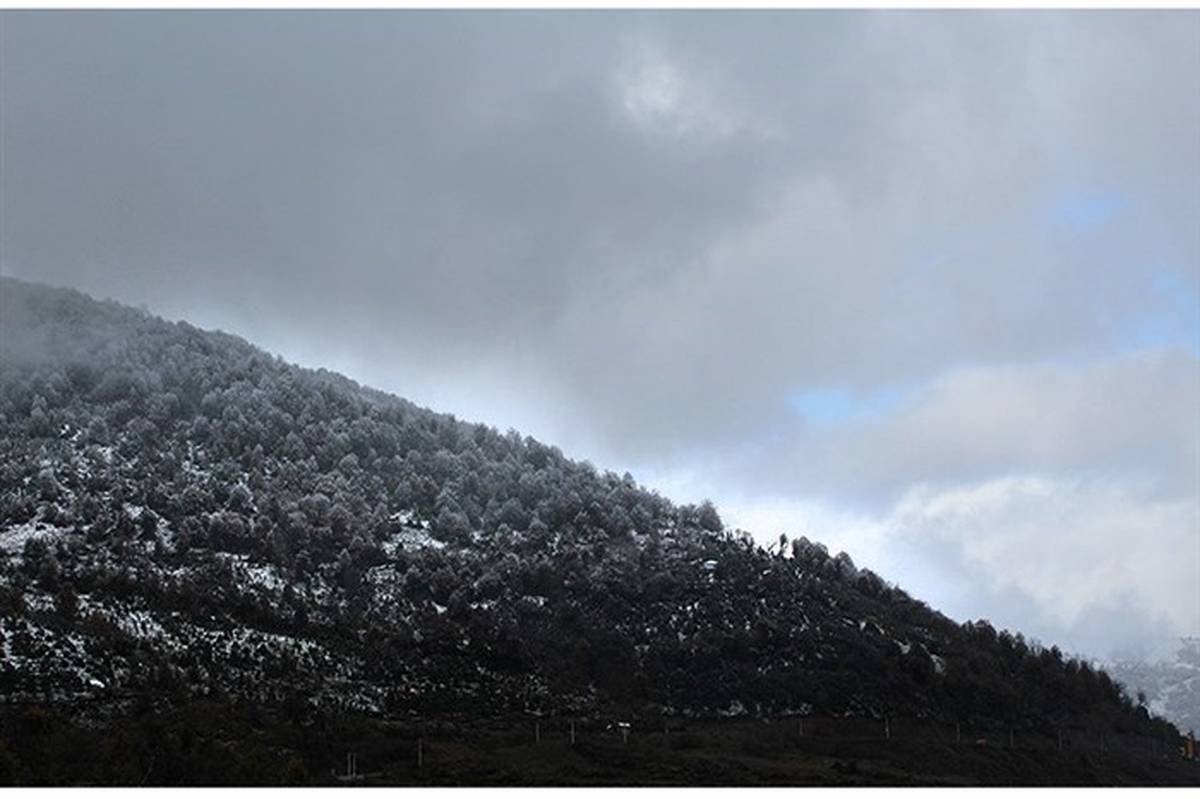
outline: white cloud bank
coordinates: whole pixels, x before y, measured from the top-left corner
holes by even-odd
[[[763,543],[774,542],[780,532],[823,540],[958,619],[983,617],[1080,651],[1108,654],[1113,650],[1162,651],[1176,637],[1200,631],[1200,371],[1192,354],[1145,351],[1096,362],[965,368],[938,378],[887,413],[848,417],[842,423],[795,431],[789,457],[766,468],[758,451],[740,463],[663,481],[680,495],[719,495],[729,524],[754,531]],[[721,489],[741,483],[726,472],[758,468],[775,473],[775,500]],[[892,498],[863,505],[859,491]],[[806,485],[823,487],[821,494],[798,500]]]

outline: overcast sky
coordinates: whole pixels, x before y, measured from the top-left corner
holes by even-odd
[[[1200,626],[1200,13],[999,12],[813,13],[3,13],[0,23],[0,271],[75,288],[239,334],[302,365],[325,366],[442,411],[535,435],[603,468],[626,471],[680,502],[713,497],[727,520],[769,541],[783,532],[822,540],[959,620],[982,617],[1074,651],[1102,655],[1159,648]]]

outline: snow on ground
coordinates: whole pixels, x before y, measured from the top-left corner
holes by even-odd
[[[395,521],[406,527],[417,527],[421,525],[414,511],[410,510],[404,510],[394,513],[389,517],[391,521]]]
[[[282,591],[288,583],[273,564],[252,564],[248,563],[241,566],[238,574],[249,584],[263,587],[273,591]]]
[[[399,549],[424,548],[444,549],[445,543],[437,540],[425,530],[413,527],[404,527],[398,532],[389,537],[382,545],[385,554],[390,557],[394,556]]]
[[[64,531],[38,520],[31,520],[23,524],[10,527],[0,532],[0,551],[10,554],[18,554],[22,552],[27,540],[34,538],[44,538],[52,541],[64,533]]]
[[[133,637],[141,639],[156,639],[164,637],[168,634],[163,626],[155,617],[145,610],[130,610],[114,616],[113,620],[116,625]]]

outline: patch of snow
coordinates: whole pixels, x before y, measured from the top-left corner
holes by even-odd
[[[47,525],[39,520],[31,520],[23,524],[14,526],[0,532],[0,550],[9,553],[19,553],[23,551],[26,541],[32,538],[38,538],[53,539],[62,534],[58,529]]]
[[[733,717],[745,715],[747,711],[745,707],[740,701],[735,699],[736,700],[732,700],[728,708],[723,710],[718,710],[718,715],[728,717]]]
[[[145,639],[154,639],[161,638],[166,635],[166,631],[160,622],[146,610],[137,610],[129,611],[113,620],[120,628],[133,637]]]
[[[389,516],[389,520],[397,522],[404,526],[411,527],[415,527],[419,525],[415,511],[411,509],[405,509],[394,513]]]
[[[273,591],[282,591],[287,583],[280,575],[277,568],[271,564],[251,564],[247,563],[240,570],[240,575],[250,584],[263,587]]]
[[[393,556],[399,548],[426,548],[441,549],[445,548],[445,543],[437,540],[425,530],[415,527],[405,527],[388,538],[382,545],[385,554]]]

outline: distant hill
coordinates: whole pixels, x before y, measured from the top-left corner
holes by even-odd
[[[804,538],[764,550],[746,533],[726,529],[712,504],[678,505],[638,485],[630,475],[603,473],[531,438],[432,412],[327,371],[298,368],[239,339],[64,290],[2,278],[0,295],[0,695],[10,709],[0,750],[0,782],[128,782],[147,778],[110,768],[145,757],[159,773],[195,774],[203,757],[236,758],[248,748],[202,749],[193,727],[137,726],[130,719],[167,718],[199,706],[235,708],[250,727],[223,726],[206,745],[272,734],[271,724],[307,731],[333,714],[380,721],[418,718],[723,719],[837,718],[921,720],[947,729],[988,730],[992,740],[1042,739],[1143,740],[1159,754],[1180,749],[1179,730],[1138,706],[1108,674],[981,621],[958,625],[880,577]],[[110,740],[142,755],[73,754],[80,766],[48,765],[47,746],[75,746],[68,728],[133,725]],[[280,737],[261,757],[293,764],[302,744]],[[292,771],[262,771],[314,781],[302,760]]]
[[[1140,694],[1153,713],[1171,721],[1184,731],[1200,732],[1200,638],[1183,638],[1173,659],[1168,660],[1148,661],[1127,659],[1114,661],[1106,665],[1106,669],[1136,697]]]

